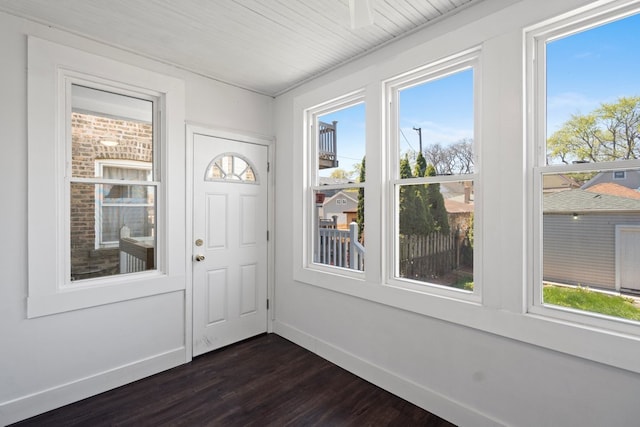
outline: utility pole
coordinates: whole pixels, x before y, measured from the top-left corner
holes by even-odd
[[[413,127],[413,131],[414,130],[418,133],[419,139],[419,152],[422,153],[422,130],[421,128]]]

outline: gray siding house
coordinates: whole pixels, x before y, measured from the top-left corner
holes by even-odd
[[[640,277],[638,263],[640,256],[640,200],[575,189],[544,195],[543,215],[543,280],[553,282],[617,290],[623,289],[640,290]]]

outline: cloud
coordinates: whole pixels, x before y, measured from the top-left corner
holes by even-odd
[[[564,92],[547,98],[547,110],[573,110],[574,113],[581,114],[588,112],[596,108],[599,104],[597,100],[592,99],[581,93],[573,92]]]

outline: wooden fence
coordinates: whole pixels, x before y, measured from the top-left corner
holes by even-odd
[[[456,231],[449,233],[441,233],[437,232],[427,235],[417,235],[405,236],[401,235],[399,239],[399,259],[400,277],[420,279],[425,279],[439,277],[456,269],[460,266],[460,240]]]

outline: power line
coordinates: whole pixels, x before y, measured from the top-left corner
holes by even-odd
[[[416,151],[415,150],[407,138],[402,129],[401,127],[400,130],[402,136],[403,136],[407,144],[408,144],[412,151]]]

